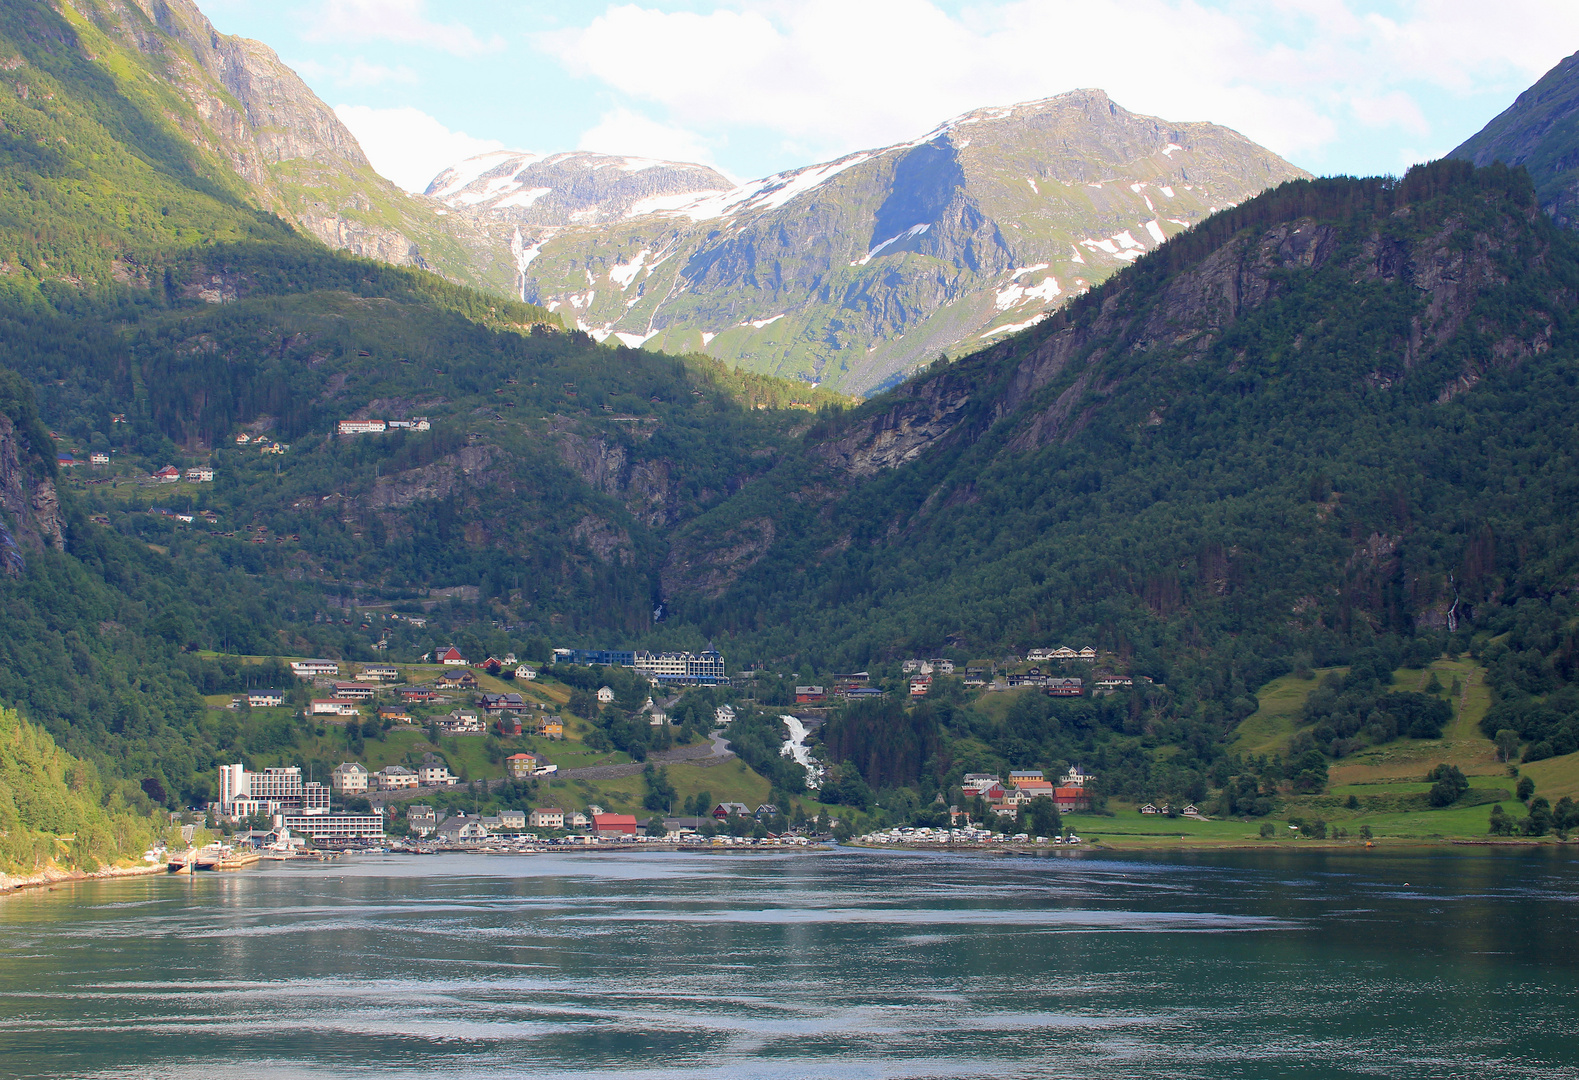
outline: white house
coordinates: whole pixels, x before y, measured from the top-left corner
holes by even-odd
[[[418,768],[418,779],[420,784],[424,786],[452,786],[458,782],[459,778],[451,774],[446,765],[423,765]]]
[[[469,840],[485,839],[489,834],[481,818],[456,817],[446,820],[438,826],[436,833],[441,840],[452,843]]]
[[[369,771],[358,762],[344,762],[331,771],[331,789],[338,794],[345,795],[366,793],[369,785]]]
[[[254,708],[277,707],[283,704],[284,700],[283,695],[272,692],[257,692],[248,694],[248,705]]]
[[[338,434],[343,435],[352,435],[370,433],[384,433],[387,428],[386,422],[381,420],[341,420],[338,425]]]
[[[909,674],[920,671],[922,666],[922,661],[918,659],[908,659],[902,663],[902,673]]]
[[[951,675],[954,670],[954,663],[952,659],[942,658],[934,658],[929,661],[932,671],[938,674]]]
[[[421,805],[413,805],[407,808],[407,823],[411,831],[419,836],[426,836],[432,833],[437,827],[438,822],[436,813],[431,806]]]
[[[530,827],[537,828],[544,828],[561,829],[565,828],[566,814],[562,809],[546,807],[532,810],[528,819]]]
[[[308,660],[304,661],[293,661],[290,665],[293,672],[297,675],[304,678],[312,678],[318,676],[338,675],[340,671],[338,663],[321,660]]]
[[[500,811],[499,816],[501,828],[518,830],[526,828],[526,814],[520,810],[505,809]]]
[[[372,779],[378,790],[396,790],[414,788],[419,785],[419,779],[417,773],[400,765],[391,765],[373,775]]]
[[[715,710],[715,722],[722,727],[733,722],[736,717],[735,712],[731,706],[726,704],[718,706]]]
[[[596,695],[599,702],[605,704],[613,702],[615,695],[612,689],[607,686],[603,686],[597,691]]]
[[[213,482],[215,475],[214,469],[207,467],[195,467],[186,469],[185,480],[190,483]]]
[[[311,699],[311,715],[325,715],[345,717],[354,717],[359,715],[357,706],[354,701],[343,698],[334,698],[330,699]]]
[[[515,677],[529,681],[537,679],[537,671],[527,666],[523,665],[515,669]]]

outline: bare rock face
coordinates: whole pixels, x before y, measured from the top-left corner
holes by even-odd
[[[770,517],[758,517],[741,522],[704,547],[695,543],[679,546],[672,551],[661,572],[661,584],[665,597],[692,594],[714,599],[722,595],[772,547],[776,534],[775,524]]]
[[[368,507],[376,510],[403,509],[416,503],[444,498],[470,483],[480,482],[497,455],[497,447],[473,444],[428,465],[378,480],[365,500]]]
[[[622,564],[628,561],[632,555],[631,539],[626,531],[610,521],[594,515],[586,515],[578,521],[571,534],[573,540],[587,544],[596,558],[607,564]]]
[[[971,400],[971,387],[965,379],[941,378],[917,385],[908,399],[897,403],[886,412],[858,426],[835,441],[817,447],[814,453],[824,461],[856,478],[864,479],[912,460],[953,429],[961,412]]]
[[[64,524],[55,487],[50,479],[32,476],[24,463],[25,457],[15,428],[9,417],[0,413],[0,572],[13,577],[24,569],[26,549],[41,550],[46,547],[64,551]]]
[[[648,526],[661,527],[673,524],[680,516],[676,484],[667,461],[635,461],[625,447],[617,443],[562,430],[555,437],[562,462],[595,490],[623,499],[633,516]]]

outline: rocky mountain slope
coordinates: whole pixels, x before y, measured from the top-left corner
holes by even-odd
[[[660,206],[687,204],[707,195],[727,191],[733,186],[725,176],[706,166],[578,151],[542,156],[512,150],[477,155],[445,170],[430,183],[425,194],[487,220],[516,225],[528,231],[575,225],[596,225],[634,216]]]
[[[1082,90],[1037,102],[970,112],[909,143],[873,150],[696,198],[662,192],[605,205],[590,194],[562,192],[551,175],[513,179],[514,160],[476,159],[437,179],[430,191],[457,211],[520,229],[514,244],[523,295],[597,337],[672,352],[704,352],[752,368],[861,393],[885,384],[945,351],[956,356],[1030,324],[1204,217],[1303,172],[1228,129],[1205,123],[1179,124],[1129,113],[1095,90]],[[570,205],[595,223],[564,219]],[[541,217],[520,213],[542,205]]]
[[[1514,166],[1523,166],[1531,173],[1542,207],[1567,228],[1579,226],[1579,52],[1564,59],[1472,138],[1454,150],[1450,156],[1465,159],[1482,166],[1498,161]]]
[[[44,35],[86,55],[112,80],[139,71],[157,82],[154,92],[170,98],[165,114],[193,144],[219,157],[244,181],[255,204],[281,215],[332,247],[396,265],[426,267],[459,282],[512,294],[514,268],[504,238],[495,239],[471,220],[452,215],[436,202],[408,195],[374,171],[351,133],[301,79],[263,43],[218,33],[191,0],[55,0],[53,7],[10,0],[2,13],[19,33]]]

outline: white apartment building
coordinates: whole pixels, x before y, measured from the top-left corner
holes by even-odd
[[[359,715],[356,703],[351,700],[343,698],[333,698],[331,699],[312,699],[310,705],[311,715],[323,715],[347,717],[354,717]]]
[[[248,816],[262,813],[271,815],[289,811],[307,815],[327,814],[330,809],[330,790],[315,782],[304,783],[300,767],[267,768],[261,772],[251,772],[241,763],[219,766],[219,808],[225,815]]]
[[[250,707],[256,708],[281,706],[284,701],[283,695],[271,692],[249,693],[248,702]]]
[[[384,837],[384,821],[382,814],[335,814],[309,815],[283,814],[283,824],[293,832],[311,836],[316,843],[362,841],[382,841]]]
[[[338,424],[338,435],[351,435],[371,433],[384,433],[387,428],[386,422],[381,420],[341,420]]]

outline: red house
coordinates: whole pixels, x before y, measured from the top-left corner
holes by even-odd
[[[452,646],[442,653],[439,658],[441,664],[448,666],[463,666],[467,665],[467,659],[454,647]]]
[[[1053,796],[1056,807],[1060,813],[1088,810],[1090,806],[1089,796],[1083,787],[1060,787],[1055,790]]]
[[[637,822],[634,815],[602,813],[593,815],[595,831],[599,837],[610,837],[637,836]]]

